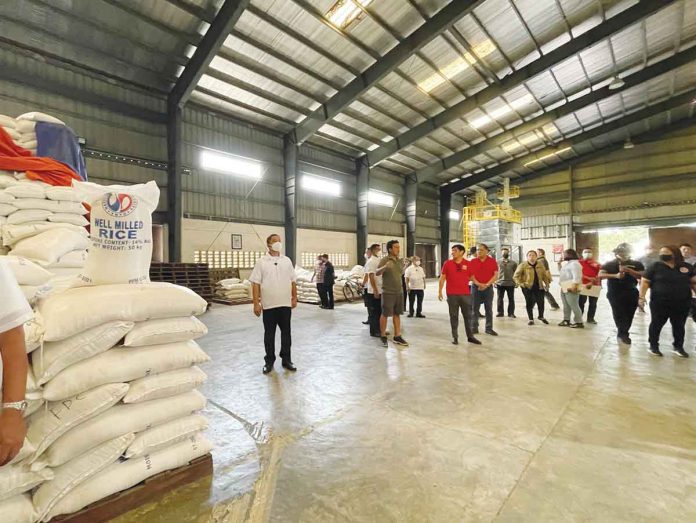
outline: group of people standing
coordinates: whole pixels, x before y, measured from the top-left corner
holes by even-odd
[[[315,265],[312,280],[316,285],[320,300],[320,309],[334,309],[334,286],[336,279],[334,266],[329,260],[328,254],[323,254],[318,256]]]

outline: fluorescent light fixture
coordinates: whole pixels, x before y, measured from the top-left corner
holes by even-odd
[[[458,221],[460,218],[460,214],[458,211],[454,210],[450,210],[449,214],[449,218],[452,220],[454,220]]]
[[[469,122],[469,125],[475,129],[477,129],[486,125],[493,121],[494,119],[498,119],[512,112],[525,106],[533,101],[533,95],[528,94],[514,101],[509,104],[505,104],[501,107],[492,111],[487,115],[475,119]]]
[[[258,162],[213,151],[207,150],[202,150],[200,157],[200,165],[202,169],[213,171],[256,179],[260,179],[262,175],[262,168],[260,163]]]
[[[377,205],[392,207],[394,204],[394,198],[391,194],[371,189],[370,189],[368,193],[368,202]]]
[[[543,156],[530,161],[524,164],[524,167],[531,165],[544,160],[560,154],[561,153],[565,152],[572,149],[570,146],[551,153],[549,153]]]
[[[617,76],[614,76],[608,85],[608,88],[611,90],[622,88],[625,84],[624,80]]]
[[[634,147],[634,145],[630,138],[627,138],[623,146],[624,149],[633,149]]]
[[[365,7],[372,3],[372,0],[338,0],[327,12],[325,16],[332,24],[342,29],[346,27],[358,17],[362,12],[360,6]]]
[[[474,55],[467,52],[457,58],[418,84],[419,89],[428,93],[465,70],[477,61],[477,57],[482,58],[492,53],[496,48],[494,44],[489,40],[484,41],[472,49]]]
[[[340,182],[321,177],[303,174],[300,181],[302,188],[309,191],[328,195],[338,197],[341,195],[341,186]]]

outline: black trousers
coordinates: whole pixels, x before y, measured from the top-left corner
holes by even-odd
[[[266,351],[265,361],[267,365],[273,365],[276,359],[275,352],[275,347],[276,327],[280,327],[281,337],[281,345],[280,356],[282,361],[287,362],[291,362],[291,307],[280,307],[276,308],[263,310],[264,336],[265,353]]]
[[[478,312],[482,303],[484,305],[485,313],[485,328],[487,332],[493,329],[493,305],[492,307],[494,291],[492,287],[489,287],[483,291],[479,291],[478,287],[474,287],[473,294],[473,300],[474,304],[473,309],[473,314],[471,319],[473,332],[477,334],[479,326],[479,321]]]
[[[597,308],[598,298],[596,297],[590,297],[583,295],[579,295],[579,305],[582,312],[584,313],[585,309],[585,305],[589,298],[589,304],[587,316],[587,320],[594,320]]]
[[[541,288],[533,290],[532,289],[522,288],[522,292],[525,299],[526,310],[530,321],[534,319],[533,309],[536,304],[538,313],[538,318],[544,318],[545,304],[545,291]]]
[[[318,291],[322,307],[329,309],[334,309],[334,297],[333,284],[323,283],[317,283],[317,291]]]
[[[380,319],[382,312],[381,302],[381,298],[377,298],[372,294],[367,294],[368,306],[368,317],[370,332],[372,336],[380,335]]]
[[[508,297],[508,302],[507,315],[513,315],[515,311],[515,302],[514,293],[515,289],[514,285],[509,286],[505,286],[499,285],[497,288],[497,311],[499,315],[504,314],[504,298],[506,293]]]
[[[659,301],[651,300],[650,304],[651,318],[649,329],[649,341],[651,347],[658,347],[661,330],[669,319],[672,328],[673,334],[673,346],[683,348],[685,333],[685,324],[688,317],[691,301],[681,301],[677,302],[669,301]]]
[[[447,300],[448,304],[452,335],[454,339],[458,339],[459,314],[460,310],[463,317],[466,335],[468,340],[474,336],[471,327],[472,307],[471,303],[472,301],[470,295],[448,295]]]
[[[412,315],[414,314],[414,307],[416,300],[417,302],[416,315],[422,314],[422,307],[424,296],[424,290],[411,290],[408,292],[409,308],[409,314]]]
[[[613,318],[617,329],[617,336],[622,337],[629,336],[629,332],[632,325],[638,305],[639,292],[636,288],[630,291],[618,293],[609,293],[608,299],[612,309]]]

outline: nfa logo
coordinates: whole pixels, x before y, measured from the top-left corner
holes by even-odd
[[[110,215],[116,217],[122,217],[130,215],[137,208],[137,199],[134,199],[130,194],[116,193],[110,193],[105,195],[102,202],[102,206],[105,212]]]

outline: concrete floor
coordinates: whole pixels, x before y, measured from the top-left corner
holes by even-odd
[[[280,369],[268,376],[262,375],[262,326],[249,307],[216,306],[203,318],[211,332],[201,343],[214,360],[204,367],[210,378],[203,392],[209,397],[210,436],[216,444],[214,477],[171,493],[164,499],[119,518],[118,522],[195,522],[468,521],[696,521],[696,358],[681,360],[670,352],[669,327],[664,334],[665,358],[657,359],[646,352],[648,317],[638,315],[631,349],[618,348],[606,298],[600,299],[599,324],[582,331],[559,328],[560,311],[546,314],[553,324],[528,327],[520,295],[516,319],[495,319],[499,338],[481,335],[484,346],[451,345],[446,306],[435,299],[436,285],[432,284],[426,294],[425,319],[404,319],[409,349],[382,348],[361,323],[366,314],[361,304],[342,305],[332,312],[301,304],[294,316],[294,360],[300,371],[293,375]],[[694,324],[688,324],[688,351],[694,348]]]

